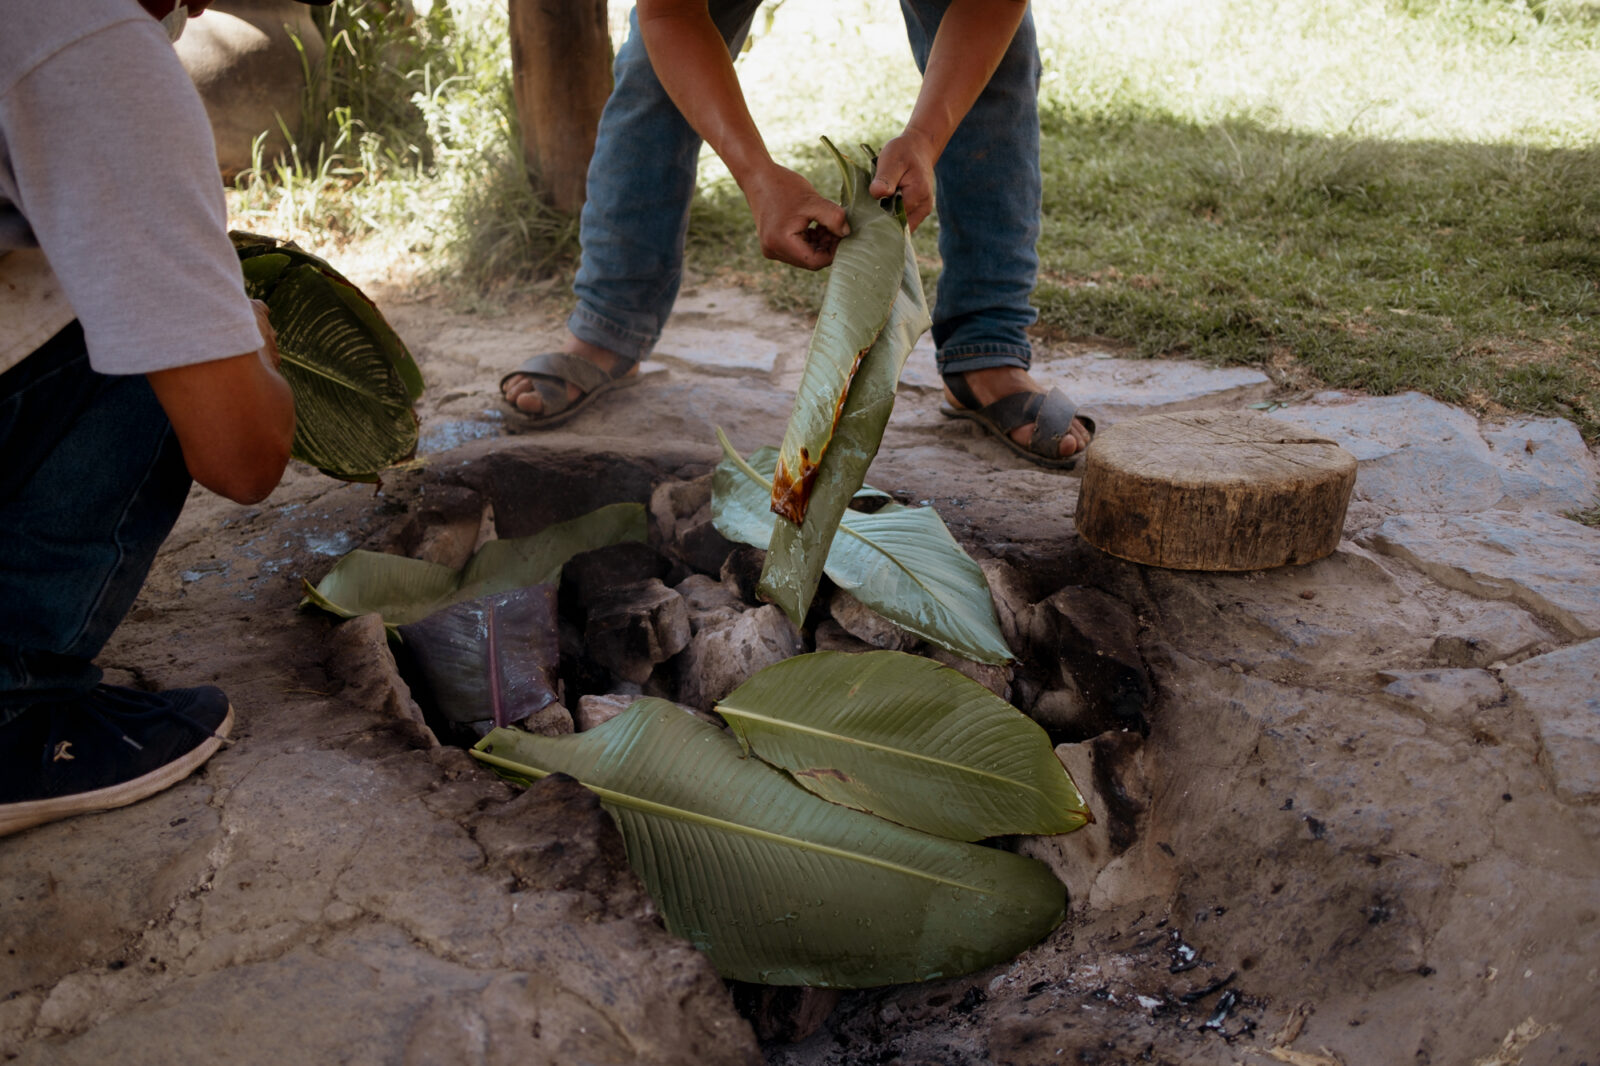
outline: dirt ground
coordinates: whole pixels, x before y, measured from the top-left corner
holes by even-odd
[[[1014,843],[1053,865],[1072,892],[1069,921],[1014,962],[956,980],[819,997],[762,997],[723,985],[694,951],[665,934],[588,794],[550,785],[519,796],[457,750],[437,747],[411,723],[378,635],[296,607],[303,589],[351,548],[410,551],[487,512],[503,537],[710,471],[719,425],[742,451],[778,442],[810,327],[733,288],[691,287],[645,378],[554,433],[524,434],[496,400],[499,375],[560,338],[560,294],[484,314],[462,313],[439,297],[379,284],[373,289],[427,377],[421,461],[374,491],[296,468],[265,504],[244,509],[197,491],[134,611],[101,659],[114,681],[153,687],[219,683],[239,713],[234,743],[185,784],[132,808],[46,826],[0,843],[0,1060],[21,1062],[670,1063],[991,1063],[1600,1064],[1600,534],[1559,515],[1600,486],[1600,465],[1569,428],[1546,420],[1491,426],[1431,401],[1289,394],[1257,372],[1127,360],[1087,345],[1043,344],[1038,374],[1074,389],[1107,422],[1145,412],[1292,400],[1287,410],[1355,450],[1362,467],[1340,551],[1310,566],[1236,575],[1165,572],[1118,561],[1081,542],[1071,522],[1080,476],[1028,468],[968,424],[940,418],[930,352],[915,354],[871,482],[908,502],[931,504],[990,574],[1010,637],[1041,652],[1011,676],[1012,700],[1047,722],[1100,821],[1077,835]],[[1137,696],[1105,730],[1048,694],[1089,691],[1111,662]]]

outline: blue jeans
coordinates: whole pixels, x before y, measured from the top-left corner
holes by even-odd
[[[955,133],[935,168],[940,253],[943,265],[931,318],[941,374],[1002,366],[1029,367],[1032,352],[1026,330],[1038,317],[1030,302],[1036,276],[1042,198],[1037,103],[1040,65],[1032,16],[1029,11],[991,81]],[[637,360],[651,352],[669,316],[681,282],[684,245],[701,141],[662,89],[645,52],[634,15],[630,34],[614,64],[614,87],[600,121],[580,225],[582,258],[573,288],[579,300],[567,326],[576,338]],[[901,0],[910,44],[919,69],[923,69],[948,0]],[[709,0],[713,18],[735,55],[761,0]]]
[[[93,660],[132,605],[160,547],[176,521],[189,491],[190,478],[170,423],[144,376],[107,376],[90,369],[81,329],[75,322],[0,377],[0,723],[28,703],[91,689],[102,676]]]

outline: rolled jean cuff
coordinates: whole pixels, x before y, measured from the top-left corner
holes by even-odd
[[[567,321],[567,329],[577,340],[603,348],[617,355],[637,361],[646,359],[659,338],[659,330],[649,332],[627,326],[580,303],[571,313]]]
[[[1024,346],[996,345],[975,345],[971,346],[950,346],[938,352],[937,359],[938,372],[942,375],[947,375],[1000,367],[1016,367],[1026,370],[1031,366],[1031,348]]]

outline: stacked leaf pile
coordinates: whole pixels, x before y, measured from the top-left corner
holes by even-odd
[[[566,772],[596,792],[621,829],[629,857],[673,931],[701,947],[724,977],[768,984],[861,987],[958,975],[1006,960],[1048,934],[1065,917],[1065,891],[1043,863],[970,842],[998,834],[1066,833],[1084,825],[1090,815],[1040,727],[976,683],[926,658],[886,651],[863,654],[817,652],[767,667],[716,706],[734,737],[662,700],[644,699],[596,729],[568,738],[497,728],[473,752],[515,781]]]
[[[281,370],[294,395],[297,425],[291,455],[337,478],[376,483],[380,471],[414,455],[418,439],[418,421],[412,406],[425,387],[421,374],[403,342],[371,301],[358,288],[326,262],[290,243],[242,231],[230,234],[240,256],[247,294],[266,303],[281,355]]]
[[[428,697],[450,722],[484,736],[474,754],[516,781],[567,772],[598,793],[621,827],[629,856],[672,929],[701,947],[725,976],[764,983],[852,987],[950,976],[1008,959],[1052,930],[1064,915],[1064,889],[1041,863],[972,842],[992,836],[1070,832],[1090,815],[1041,728],[990,691],[930,659],[896,652],[802,654],[761,671],[715,706],[731,735],[660,699],[641,699],[620,716],[578,736],[541,736],[510,725],[531,725],[558,700],[555,589],[563,565],[581,550],[646,539],[644,508],[619,503],[524,538],[489,541],[461,570],[395,555],[357,550],[347,555],[307,594],[305,602],[346,618],[377,612],[417,666]]]

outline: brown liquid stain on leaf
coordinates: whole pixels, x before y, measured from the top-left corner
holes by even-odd
[[[770,507],[771,511],[798,525],[803,523],[812,488],[818,472],[818,464],[811,461],[807,450],[802,448],[799,475],[792,472],[780,458],[774,477],[772,498]]]
[[[774,476],[770,511],[798,525],[803,525],[821,458],[813,461],[807,448],[801,447],[798,474],[791,470],[780,454]],[[870,344],[856,353],[846,380],[846,385],[837,398],[830,427],[829,439],[838,428],[849,393],[849,388],[865,356],[870,349]]]

